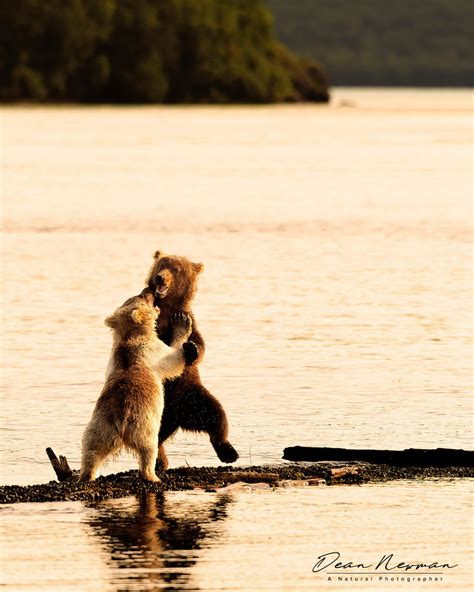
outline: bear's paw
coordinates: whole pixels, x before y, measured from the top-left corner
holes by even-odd
[[[192,341],[188,341],[182,345],[185,358],[186,364],[190,365],[198,358],[199,354],[198,346]]]

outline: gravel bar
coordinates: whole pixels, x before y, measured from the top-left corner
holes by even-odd
[[[161,476],[161,483],[151,483],[143,481],[136,471],[131,471],[100,477],[95,482],[81,483],[74,479],[65,482],[51,481],[46,484],[24,486],[8,485],[0,486],[0,504],[9,504],[28,502],[90,501],[124,497],[146,492],[191,490],[196,488],[208,491],[216,491],[237,482],[250,483],[267,483],[271,487],[287,486],[292,483],[307,485],[336,485],[361,484],[373,482],[384,482],[392,480],[410,480],[458,478],[474,478],[474,470],[467,467],[397,467],[386,465],[373,465],[366,463],[356,463],[319,462],[284,465],[286,464],[257,467],[206,467],[200,468],[186,467],[171,469]]]

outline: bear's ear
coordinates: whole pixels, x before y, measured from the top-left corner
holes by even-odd
[[[204,265],[201,263],[192,263],[192,266],[195,273],[197,274],[202,272],[204,268]]]
[[[110,315],[105,319],[104,324],[109,327],[113,329],[117,326],[117,318],[114,316],[116,315]]]
[[[156,259],[160,258],[161,254],[161,252],[157,250],[154,254],[154,259]]]
[[[143,311],[137,308],[131,311],[131,318],[137,325],[143,324],[146,318],[146,316]]]

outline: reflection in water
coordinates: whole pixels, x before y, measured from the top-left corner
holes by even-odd
[[[358,587],[365,592],[419,592],[472,591],[471,523],[466,518],[468,501],[472,495],[472,483],[467,480],[433,480],[420,482],[401,481],[384,484],[370,484],[359,487],[289,488],[251,493],[232,492],[232,498],[216,493],[168,492],[163,496],[148,495],[85,505],[81,502],[10,505],[1,510],[0,572],[2,576],[2,592],[54,592],[193,590],[207,592],[224,590],[270,592],[280,591],[341,592],[355,589],[354,581],[340,582],[326,581],[324,574],[314,574],[312,569],[319,554],[337,550],[345,560],[370,563],[391,552],[400,561],[437,561],[460,565],[447,575],[441,584],[382,585],[375,579]]]
[[[88,518],[88,523],[110,555],[110,565],[113,571],[113,583],[122,589],[125,584],[127,590],[142,590],[155,589],[166,590],[199,589],[190,583],[191,569],[199,559],[199,551],[204,540],[219,537],[222,533],[221,523],[227,516],[227,507],[233,500],[227,493],[211,498],[186,492],[186,495],[179,494],[145,493],[132,502],[129,497],[125,500],[112,500],[91,504],[87,507],[95,509],[94,515]]]

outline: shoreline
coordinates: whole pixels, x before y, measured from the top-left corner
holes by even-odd
[[[183,467],[171,469],[161,476],[162,481],[158,483],[151,483],[143,481],[135,470],[101,477],[91,483],[80,483],[75,480],[61,482],[52,480],[48,483],[24,486],[12,485],[0,485],[0,505],[20,503],[71,501],[97,501],[117,498],[144,493],[168,491],[201,490],[208,492],[235,490],[246,488],[271,490],[283,487],[314,486],[359,485],[370,483],[379,483],[397,480],[411,480],[467,478],[474,478],[474,469],[467,467],[402,467],[355,462],[351,463],[329,462],[284,465],[278,465],[243,467]]]

